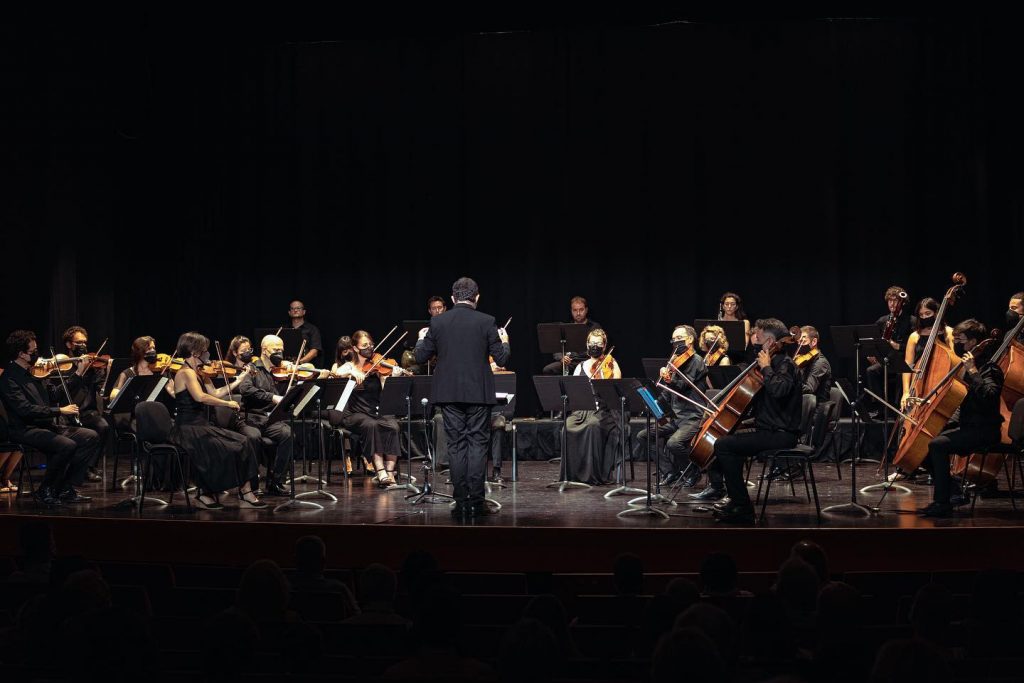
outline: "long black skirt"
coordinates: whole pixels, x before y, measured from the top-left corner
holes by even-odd
[[[599,411],[576,411],[570,414],[566,422],[566,452],[562,454],[563,466],[567,480],[591,484],[603,484],[612,480],[612,474],[620,448],[620,430],[617,420],[609,410]]]
[[[192,478],[202,491],[213,493],[238,487],[246,481],[255,479],[258,471],[257,457],[249,439],[241,434],[210,425],[185,425],[175,425],[170,434],[170,441],[184,449],[188,453]]]
[[[377,417],[358,412],[346,412],[342,420],[342,426],[357,435],[363,457],[370,460],[374,454],[397,457],[399,453],[399,424],[396,418],[389,416]]]

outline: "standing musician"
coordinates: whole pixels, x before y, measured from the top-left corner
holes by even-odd
[[[566,419],[566,451],[563,455],[565,480],[597,485],[605,483],[610,480],[620,442],[620,428],[616,417],[595,391],[595,410],[580,410],[572,412]],[[620,379],[622,375],[618,364],[608,351],[608,340],[605,331],[597,327],[587,338],[587,360],[577,365],[574,375],[587,377],[593,380],[606,379]]]
[[[755,321],[751,342],[761,347],[757,355],[757,363],[763,378],[763,385],[754,398],[751,408],[754,419],[754,431],[724,435],[714,443],[714,459],[710,467],[722,469],[730,503],[715,510],[715,518],[721,522],[753,524],[754,512],[743,476],[743,469],[746,459],[767,450],[791,448],[796,445],[800,429],[802,394],[801,384],[795,363],[788,353],[776,352],[776,342],[790,334],[785,325],[777,319],[769,318]]]
[[[742,300],[739,295],[733,292],[725,292],[720,298],[720,303],[718,315],[718,320],[729,321],[743,321],[745,334],[744,341],[744,350],[749,349],[751,331],[750,322],[744,310]]]
[[[704,413],[696,406],[664,388],[658,394],[659,401],[668,406],[674,417],[665,424],[651,426],[655,433],[649,436],[664,439],[665,447],[658,455],[658,471],[664,485],[676,484],[689,487],[696,485],[700,478],[700,469],[690,467],[689,454],[693,438],[700,427]],[[694,349],[696,334],[693,327],[683,324],[674,326],[671,336],[672,353],[668,365],[661,370],[660,382],[672,390],[701,405],[707,404],[703,396],[679,375],[680,372],[699,387],[705,384],[707,372],[703,358]],[[639,433],[634,444],[634,455],[639,458],[644,453],[649,434],[645,429]],[[720,484],[716,489],[721,490]]]
[[[544,375],[559,375],[563,373],[563,365],[567,368],[570,373],[574,372],[576,365],[586,359],[586,355],[574,352],[570,352],[564,355],[560,352],[553,354],[554,362],[545,366],[542,371]],[[581,296],[574,296],[570,301],[572,323],[587,325],[588,332],[598,329],[602,329],[601,325],[589,318],[589,309],[586,299]]]
[[[302,338],[306,343],[306,352],[301,358],[295,360],[299,364],[312,362],[316,359],[324,357],[320,331],[316,326],[305,320],[306,311],[303,301],[295,300],[290,303],[288,312],[291,328],[300,330]]]
[[[929,442],[927,455],[923,465],[930,470],[934,484],[933,502],[918,511],[926,517],[948,517],[952,515],[951,494],[960,492],[950,473],[950,454],[968,455],[1000,442],[1002,418],[999,403],[1005,377],[998,365],[989,361],[992,352],[987,351],[977,358],[971,353],[979,343],[988,337],[986,326],[975,319],[966,319],[954,328],[954,351],[961,359],[963,372],[962,379],[967,385],[967,393],[959,407],[959,424],[949,423],[944,431]]]
[[[334,368],[336,375],[352,378],[358,383],[343,413],[341,423],[346,429],[360,437],[363,459],[371,460],[377,475],[377,486],[383,489],[395,484],[394,472],[399,454],[399,424],[395,417],[390,415],[379,415],[378,411],[381,392],[387,376],[394,372],[396,377],[409,373],[391,364],[374,366],[374,341],[369,332],[357,329],[350,337],[356,354],[355,359]]]
[[[458,519],[487,514],[484,481],[486,462],[489,420],[492,406],[497,403],[494,380],[488,361],[489,354],[499,366],[504,366],[510,358],[508,336],[504,329],[497,329],[494,318],[476,310],[480,297],[477,283],[467,276],[453,282],[452,292],[453,310],[432,319],[429,328],[421,330],[416,347],[416,361],[423,362],[436,354],[438,358],[437,369],[431,389],[431,402],[441,408],[447,441],[451,476],[456,504],[451,514]]]
[[[257,459],[250,440],[239,433],[212,425],[206,420],[204,406],[224,406],[238,411],[240,404],[220,397],[228,397],[248,378],[249,370],[243,370],[231,384],[217,388],[199,371],[202,356],[208,352],[209,340],[198,332],[186,332],[179,338],[176,349],[183,359],[183,364],[174,377],[176,411],[175,424],[171,431],[170,440],[188,453],[192,477],[198,487],[194,504],[202,509],[215,510],[224,508],[217,497],[220,492],[234,487],[238,488],[239,507],[259,509],[267,507],[253,491],[251,482],[258,477]]]
[[[54,419],[62,417],[74,420],[79,415],[80,407],[72,402],[58,408],[51,405],[68,398],[55,386],[38,380],[29,372],[39,358],[37,341],[33,331],[17,330],[9,335],[6,342],[8,352],[13,357],[0,378],[0,397],[6,409],[10,436],[17,442],[34,448],[45,454],[47,461],[46,473],[39,487],[32,495],[36,501],[48,506],[88,502],[92,498],[78,494],[72,482],[82,481],[88,466],[101,446],[97,431],[79,426],[58,425]]]
[[[889,311],[875,322],[882,337],[886,337],[890,345],[896,352],[905,348],[917,322],[905,305],[909,298],[905,289],[894,284],[885,291],[884,298]],[[867,360],[870,364],[865,373],[865,379],[868,389],[882,397],[885,386],[885,367],[877,357],[869,356]],[[865,414],[873,420],[878,414],[878,407],[874,399],[867,393],[860,400],[861,405],[869,407]],[[890,394],[897,385],[895,381],[898,373],[890,373],[889,380]]]
[[[248,370],[244,372],[245,377],[238,386],[246,416],[244,422],[246,429],[243,433],[251,438],[251,431],[255,431],[257,437],[253,446],[260,444],[257,454],[262,451],[262,441],[259,437],[270,439],[274,443],[275,455],[272,463],[268,463],[264,491],[271,496],[286,496],[290,493],[284,488],[284,478],[294,450],[294,438],[289,424],[283,420],[268,425],[268,415],[282,399],[278,381],[273,375],[272,368],[282,368],[284,363],[283,342],[279,336],[267,335],[261,341],[261,356],[248,365]],[[240,343],[241,351],[238,355],[239,362],[244,357],[252,358],[251,345],[246,341]]]
[[[914,368],[921,356],[927,343],[929,335],[936,333],[933,329],[934,317],[939,309],[939,302],[929,296],[919,302],[916,309],[917,329],[909,335],[905,353],[905,362],[909,367]],[[901,399],[901,406],[905,406],[910,392],[912,373],[902,373],[903,393]],[[944,334],[940,334],[936,341],[945,345],[949,348],[953,348],[953,329],[947,325],[944,329]]]
[[[820,337],[816,328],[812,326],[802,326],[793,362],[797,365],[803,395],[814,396],[815,404],[810,413],[810,424],[815,426],[812,436],[816,439],[820,436],[831,398],[832,376],[830,364],[819,348]],[[800,433],[806,433],[809,425],[802,424]]]
[[[73,481],[74,485],[79,486],[86,480],[93,482],[101,481],[101,477],[97,469],[98,461],[106,444],[110,428],[98,405],[98,398],[102,392],[107,376],[108,366],[94,367],[92,363],[83,361],[79,363],[77,368],[65,378],[68,390],[74,403],[79,406],[79,420],[84,427],[94,430],[99,436],[100,448],[95,451],[94,460],[89,464],[83,481]],[[88,351],[88,333],[85,328],[77,325],[68,328],[61,336],[69,357],[74,358],[84,357]]]
[[[435,363],[437,358],[431,358],[424,364],[419,364],[415,362],[415,357],[414,348],[411,346],[403,351],[402,356],[402,367],[413,374],[431,374]],[[429,298],[427,302],[427,307],[428,313],[431,318],[442,314],[448,310],[445,301],[439,296],[434,295]]]

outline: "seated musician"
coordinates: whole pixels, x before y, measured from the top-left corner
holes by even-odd
[[[284,365],[284,346],[280,336],[268,335],[261,340],[261,356],[249,364],[250,371],[238,387],[245,413],[246,436],[250,436],[249,430],[256,430],[258,435],[273,441],[275,453],[272,463],[268,463],[264,490],[268,496],[287,496],[290,492],[284,487],[285,476],[292,457],[294,446],[294,438],[290,426],[286,420],[281,420],[269,425],[268,416],[283,397],[282,392],[284,388],[273,375],[272,369]],[[245,356],[252,357],[251,346],[247,351],[248,340],[239,344],[241,348],[238,360]],[[262,452],[262,441],[257,439],[254,444],[261,444],[256,453]]]
[[[680,372],[699,387],[705,385],[707,372],[703,359],[693,347],[696,337],[694,328],[688,325],[681,324],[674,327],[671,336],[672,351],[670,361],[673,367],[667,366],[661,370],[660,383],[672,390],[661,389],[657,396],[660,403],[669,408],[673,417],[665,424],[651,427],[665,446],[657,456],[658,472],[664,486],[675,484],[690,487],[697,485],[701,475],[698,468],[690,466],[689,455],[693,438],[700,428],[705,413],[697,406],[682,398],[677,393],[700,405],[707,405],[704,397],[680,376]],[[634,458],[643,458],[647,448],[648,432],[644,430],[638,434],[634,443]],[[718,499],[710,492],[699,499],[704,500]],[[720,484],[714,489],[720,492],[722,488]]]
[[[728,356],[729,344],[723,328],[717,325],[708,325],[700,332],[700,350],[706,367],[725,366],[732,365]]]
[[[751,407],[754,423],[753,431],[725,435],[715,442],[711,468],[721,468],[729,498],[728,504],[715,507],[715,518],[721,522],[753,524],[754,512],[743,475],[746,459],[768,450],[792,448],[797,443],[800,427],[802,400],[802,388],[797,369],[790,355],[783,351],[769,352],[776,339],[781,339],[789,335],[789,331],[779,319],[767,318],[756,321],[752,330],[751,343],[762,348],[757,355],[757,363],[763,378],[763,386],[754,397]]]
[[[37,502],[47,506],[57,506],[62,504],[88,502],[92,498],[78,494],[72,482],[83,480],[88,466],[101,446],[97,432],[74,424],[79,412],[79,406],[72,402],[59,408],[54,406],[66,398],[58,387],[39,380],[29,372],[39,358],[37,341],[34,332],[18,329],[9,335],[6,342],[8,352],[12,358],[0,379],[0,397],[6,410],[10,438],[21,444],[35,448],[44,454],[47,460],[46,472],[39,487],[32,495]],[[71,420],[72,424],[57,424],[59,418]]]
[[[351,337],[343,334],[337,341],[336,348],[336,357],[331,369],[331,375],[338,378],[355,380],[360,385],[366,378],[353,361],[359,356],[354,349]],[[334,429],[340,429],[343,425],[344,413],[340,410],[330,409],[324,411],[329,422]],[[370,476],[375,473],[372,463],[364,457],[362,459],[363,471],[365,475]],[[353,471],[351,455],[346,455],[343,466],[346,475],[351,475]]]
[[[816,441],[823,436],[822,432],[831,398],[832,377],[830,364],[819,348],[820,338],[817,329],[812,326],[802,326],[800,330],[797,352],[794,361],[798,370],[802,394],[813,396],[816,402],[809,415],[810,425],[806,424],[801,425],[801,433],[806,434],[809,427],[814,424],[812,438]]]
[[[350,336],[356,355],[356,359],[335,368],[336,374],[353,378],[359,383],[351,396],[342,417],[342,425],[360,438],[363,457],[372,462],[377,475],[377,487],[384,488],[396,484],[394,473],[399,453],[399,423],[393,415],[378,415],[379,400],[386,378],[374,369],[370,375],[364,374],[371,371],[374,352],[374,342],[368,331],[358,330]],[[397,366],[393,369],[396,376],[407,373]],[[358,375],[363,375],[361,382]]]
[[[562,375],[564,367],[570,374],[575,371],[575,367],[586,358],[585,354],[570,352],[564,355],[560,352],[553,354],[554,362],[545,366],[542,372],[546,375]],[[571,299],[570,304],[572,323],[587,325],[588,332],[601,328],[600,324],[589,318],[589,309],[586,299],[580,296],[576,296]]]
[[[101,477],[97,469],[98,461],[108,441],[109,424],[102,414],[98,402],[107,378],[108,367],[97,368],[88,363],[83,362],[65,378],[68,390],[74,403],[79,406],[79,420],[83,426],[97,432],[100,442],[100,448],[95,451],[94,461],[89,463],[84,480],[71,482],[78,487],[86,480],[92,482],[100,481]],[[62,336],[66,354],[73,358],[84,356],[88,351],[88,333],[85,328],[77,325],[68,328]]]
[[[890,316],[893,316],[892,331],[889,344],[896,352],[904,349],[916,324],[916,319],[911,314],[909,307],[904,305],[907,295],[905,289],[897,285],[893,285],[886,290],[884,297],[889,312],[875,321],[881,336],[889,322]],[[867,359],[870,364],[865,373],[867,388],[881,397],[885,388],[885,367],[879,358],[871,356]],[[866,407],[867,411],[860,411],[862,416],[873,419],[878,416],[879,407],[874,399],[866,394],[857,405]],[[897,373],[890,373],[888,382],[891,395],[896,386]]]
[[[967,393],[960,405],[958,422],[950,421],[944,431],[929,442],[928,453],[923,464],[931,473],[934,485],[933,502],[918,511],[926,517],[949,517],[952,513],[954,496],[961,498],[959,488],[950,473],[950,455],[955,454],[967,456],[979,450],[1001,442],[1001,425],[1004,420],[999,410],[1004,376],[998,365],[989,361],[994,345],[977,358],[970,352],[989,335],[985,325],[974,319],[968,319],[957,325],[954,331],[955,353],[962,359],[962,379],[967,385]]]
[[[132,365],[120,373],[110,393],[111,401],[115,398],[130,378],[138,376],[147,376],[155,374],[153,368],[157,363],[156,340],[149,336],[142,336],[133,341],[130,352]],[[169,395],[174,396],[173,382],[168,382],[165,388]],[[119,429],[128,427],[126,425],[117,425]]]
[[[938,301],[931,297],[927,297],[917,304],[916,313],[917,329],[910,334],[907,341],[905,356],[905,362],[909,367],[914,368],[923,353],[928,341],[929,336],[934,333],[933,326],[934,318],[940,307]],[[905,406],[910,392],[912,373],[902,373],[903,392],[901,400],[901,406]],[[949,348],[953,348],[953,329],[947,325],[944,329],[944,333],[939,336],[936,341],[945,345]]]
[[[1009,333],[1018,323],[1021,317],[1024,316],[1024,292],[1018,292],[1010,297],[1006,314],[1006,332]],[[1017,341],[1024,342],[1024,327],[1017,336]]]

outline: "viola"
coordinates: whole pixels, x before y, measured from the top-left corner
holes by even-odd
[[[611,353],[615,349],[614,345],[608,352],[595,360],[589,375],[590,379],[612,379],[614,375],[614,360]]]
[[[807,352],[794,357],[794,362],[799,369],[811,361],[819,354],[819,350],[817,348],[813,348]]]
[[[55,356],[48,358],[39,358],[30,370],[31,374],[38,379],[45,379],[55,375],[59,372],[66,373],[77,367],[79,361],[64,354],[55,354]]]
[[[693,356],[695,352],[692,344],[681,354],[673,354],[669,361],[668,365],[671,365],[678,370],[686,361]],[[661,369],[660,373],[661,381],[670,382],[676,374],[667,366]]]

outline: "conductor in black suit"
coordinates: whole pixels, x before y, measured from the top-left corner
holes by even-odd
[[[497,330],[494,317],[475,310],[479,300],[478,286],[472,278],[462,277],[453,284],[452,297],[454,308],[431,319],[429,328],[422,329],[415,348],[416,361],[421,364],[436,355],[437,361],[432,387],[431,402],[441,408],[447,442],[451,477],[456,505],[452,515],[457,517],[482,515],[488,512],[485,502],[484,476],[490,433],[490,407],[497,403],[493,376],[488,355],[500,366],[506,365],[510,357],[508,337],[503,328]]]

